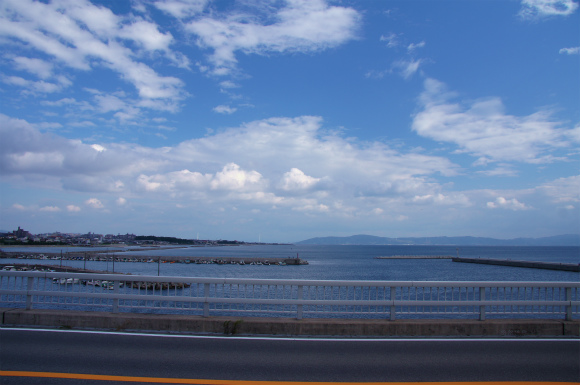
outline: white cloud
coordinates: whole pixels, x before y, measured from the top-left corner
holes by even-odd
[[[169,50],[169,46],[173,41],[173,37],[170,32],[164,33],[159,32],[157,25],[148,21],[138,20],[132,23],[124,25],[119,31],[119,37],[135,41],[143,48],[149,51],[153,51],[157,50],[164,51]]]
[[[572,55],[580,54],[580,47],[571,47],[569,48],[564,48],[560,49],[559,53],[561,54],[565,54]]]
[[[90,146],[95,150],[95,151],[100,152],[106,151],[106,148],[98,144],[94,144]]]
[[[202,174],[198,172],[192,172],[188,170],[181,170],[164,174],[158,174],[149,176],[142,174],[139,176],[137,182],[140,187],[147,191],[154,192],[154,191],[163,192],[178,193],[182,192],[187,193],[191,193],[198,190],[207,190],[213,175],[209,174]]]
[[[118,73],[120,77],[134,85],[142,99],[165,99],[178,100],[184,96],[182,80],[168,76],[161,76],[144,63],[135,60],[136,54],[123,43],[128,39],[146,50],[162,50],[170,60],[183,64],[168,47],[172,40],[171,34],[160,33],[154,24],[143,20],[115,15],[107,8],[94,5],[86,0],[56,0],[50,3],[45,3],[27,0],[6,0],[3,4],[5,11],[0,16],[0,36],[6,36],[44,54],[54,57],[64,65],[78,70],[90,70],[93,65],[103,65]],[[33,65],[28,61],[29,68]]]
[[[562,123],[552,120],[549,111],[542,111],[526,116],[520,117],[506,114],[500,98],[492,98],[476,101],[467,106],[449,101],[454,94],[448,92],[444,84],[433,79],[426,79],[425,89],[420,98],[423,110],[415,115],[412,127],[419,135],[439,141],[455,143],[460,147],[460,151],[491,161],[512,161],[530,163],[547,163],[565,158],[552,156],[550,152],[570,145],[569,137],[572,130],[559,129]]]
[[[67,205],[67,211],[72,212],[80,212],[81,210],[82,209],[78,206],[74,205]]]
[[[391,33],[387,36],[383,35],[380,37],[380,41],[386,41],[387,43],[387,47],[392,48],[393,48],[399,45],[400,44],[398,35],[394,33]]]
[[[116,204],[119,206],[123,206],[127,204],[127,199],[123,198],[124,197],[120,197],[116,200]]]
[[[13,76],[3,76],[2,81],[7,84],[21,87],[26,89],[25,91],[33,93],[53,93],[62,91],[65,88],[71,85],[71,82],[67,79],[61,76],[57,81],[57,83],[53,83],[42,80],[38,81],[33,81],[25,79],[21,77]]]
[[[380,142],[360,143],[323,130],[321,119],[317,117],[277,118],[255,121],[201,138],[183,142],[174,147],[151,148],[109,142],[105,151],[99,151],[101,146],[67,139],[51,134],[43,134],[25,121],[10,118],[0,114],[0,135],[4,139],[1,143],[0,173],[8,179],[90,194],[101,193],[154,199],[210,202],[244,202],[248,204],[270,205],[316,213],[353,215],[357,212],[367,213],[375,208],[390,209],[394,199],[399,200],[398,206],[432,203],[463,206],[468,202],[458,194],[444,192],[439,184],[429,179],[431,175],[455,176],[458,167],[445,158],[426,155],[416,151],[407,153],[397,151]],[[413,200],[414,196],[424,197],[430,195],[436,199]],[[89,207],[101,207],[96,201],[86,201]],[[442,194],[446,199],[439,199],[437,194]],[[224,159],[231,160],[224,165]]]
[[[426,44],[426,42],[424,41],[419,42],[421,43],[412,43],[407,47],[407,51],[410,53],[412,53],[418,48],[423,48]]]
[[[191,17],[202,12],[209,0],[159,0],[154,2],[154,5],[159,9],[179,19]]]
[[[198,44],[202,47],[214,50],[210,57],[213,68],[213,75],[226,75],[231,73],[237,66],[236,52],[264,54],[270,52],[312,52],[334,47],[354,38],[359,24],[360,16],[355,9],[328,5],[322,0],[286,0],[284,5],[267,17],[274,22],[264,23],[240,13],[228,15],[227,17],[211,16],[201,17],[186,24],[187,30],[199,37]]]
[[[87,200],[86,199],[85,204],[88,206],[94,209],[100,209],[104,208],[104,206],[102,202],[99,199],[95,198],[91,198]]]
[[[38,129],[23,120],[15,119],[0,114],[0,150],[0,172],[4,175],[44,175],[67,179],[93,177],[96,184],[102,184],[106,178],[122,175],[133,174],[142,170],[155,170],[163,160],[152,160],[151,149],[139,148],[132,145],[120,144],[109,144],[106,151],[99,152],[93,147],[78,140],[71,140],[55,135],[41,133]]]
[[[522,210],[527,210],[531,208],[529,207],[515,199],[516,198],[508,199],[501,197],[497,197],[494,202],[487,202],[487,207],[491,209],[501,208],[515,211]]]
[[[281,181],[278,186],[280,189],[288,191],[301,190],[306,190],[311,188],[317,184],[320,180],[320,178],[316,178],[309,176],[305,174],[300,170],[296,168],[292,168],[290,171],[285,173]]]
[[[552,201],[556,203],[561,203],[580,202],[580,175],[563,178],[560,178],[546,183],[538,187],[537,190],[551,198]]]
[[[225,105],[220,105],[213,108],[213,111],[222,114],[231,114],[238,110],[236,109],[238,108],[233,108],[229,106]]]
[[[52,77],[53,64],[40,59],[23,57],[15,57],[12,59],[15,63],[15,66],[19,69],[24,70],[31,73],[36,75],[40,78],[45,79]]]
[[[400,60],[393,63],[393,67],[399,70],[399,72],[404,79],[409,79],[418,71],[420,66],[423,61],[421,58],[417,60]]]
[[[451,195],[445,195],[441,193],[437,193],[433,194],[429,194],[421,196],[416,196],[411,200],[415,203],[422,204],[447,205],[448,206],[464,206],[466,207],[471,205],[469,198],[463,194],[459,193]]]
[[[40,207],[39,211],[46,212],[58,212],[62,210],[59,207],[55,206],[46,206],[41,208]]]
[[[239,86],[238,84],[230,80],[226,80],[219,83],[222,88],[227,89],[238,88]]]
[[[244,171],[235,162],[225,165],[222,171],[218,172],[210,183],[211,189],[222,190],[245,190],[254,186],[258,186],[262,181],[262,175],[255,171]]]
[[[522,0],[522,8],[519,13],[519,16],[524,19],[533,19],[554,16],[568,16],[575,12],[578,7],[578,3],[572,0]]]

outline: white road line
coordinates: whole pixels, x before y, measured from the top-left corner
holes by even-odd
[[[465,337],[443,338],[425,338],[421,337],[413,338],[347,338],[339,337],[335,338],[327,337],[300,337],[236,336],[220,336],[177,334],[170,334],[134,332],[95,331],[52,329],[0,327],[0,330],[5,331],[49,332],[60,333],[96,334],[107,335],[132,336],[140,336],[164,338],[216,339],[237,340],[255,340],[278,341],[315,341],[368,342],[463,342],[467,341],[474,342],[569,342],[580,343],[580,339],[567,337],[559,338],[544,338],[540,337],[532,338],[521,338],[513,337],[499,338]]]

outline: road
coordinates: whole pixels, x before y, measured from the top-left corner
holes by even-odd
[[[155,335],[69,331],[17,329],[0,329],[0,384],[127,384],[126,380],[142,381],[132,377],[147,377],[150,382],[164,383],[162,379],[187,379],[196,384],[228,384],[249,385],[238,381],[358,382],[428,382],[535,381],[580,382],[580,340],[563,339],[537,340],[494,339],[380,340],[284,339]],[[76,374],[89,374],[103,376],[125,376],[121,378],[107,377],[84,379]],[[57,373],[55,378],[47,378],[47,373],[38,378],[28,376],[38,372]],[[74,373],[73,379],[63,379],[61,373]],[[96,381],[105,379],[117,381]]]

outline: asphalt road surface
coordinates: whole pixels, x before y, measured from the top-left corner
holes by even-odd
[[[194,384],[235,384],[239,381],[349,382],[436,382],[527,381],[580,382],[580,340],[504,339],[431,339],[385,340],[367,339],[284,339],[188,336],[17,329],[5,329],[0,330],[0,384],[119,384],[136,383],[148,381],[159,383],[170,383],[172,379],[187,379]],[[83,378],[83,373],[102,377]],[[62,378],[68,373],[72,378]]]

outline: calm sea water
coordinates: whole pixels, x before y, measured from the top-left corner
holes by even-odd
[[[434,259],[428,260],[404,259],[386,260],[373,258],[379,256],[408,255],[447,255],[454,256],[458,254],[462,257],[506,259],[563,263],[580,263],[580,247],[457,246],[334,246],[312,245],[277,245],[273,246],[248,246],[194,247],[147,251],[125,252],[122,256],[137,255],[195,257],[254,257],[269,258],[298,256],[308,261],[310,265],[298,266],[281,266],[194,264],[171,264],[115,262],[114,271],[144,275],[158,275],[170,276],[237,278],[296,279],[345,280],[434,281],[446,280],[455,281],[580,281],[580,273],[539,269],[459,263],[446,259]],[[86,261],[86,269],[113,271],[113,262],[100,262]],[[62,261],[64,266],[84,267],[84,261]],[[33,248],[38,252],[58,252],[60,248]],[[3,259],[0,263],[10,264],[25,262],[17,259]],[[32,251],[32,248],[10,248],[5,251]],[[60,261],[41,261],[45,263],[60,264]],[[75,251],[84,250],[79,248],[71,249]]]

